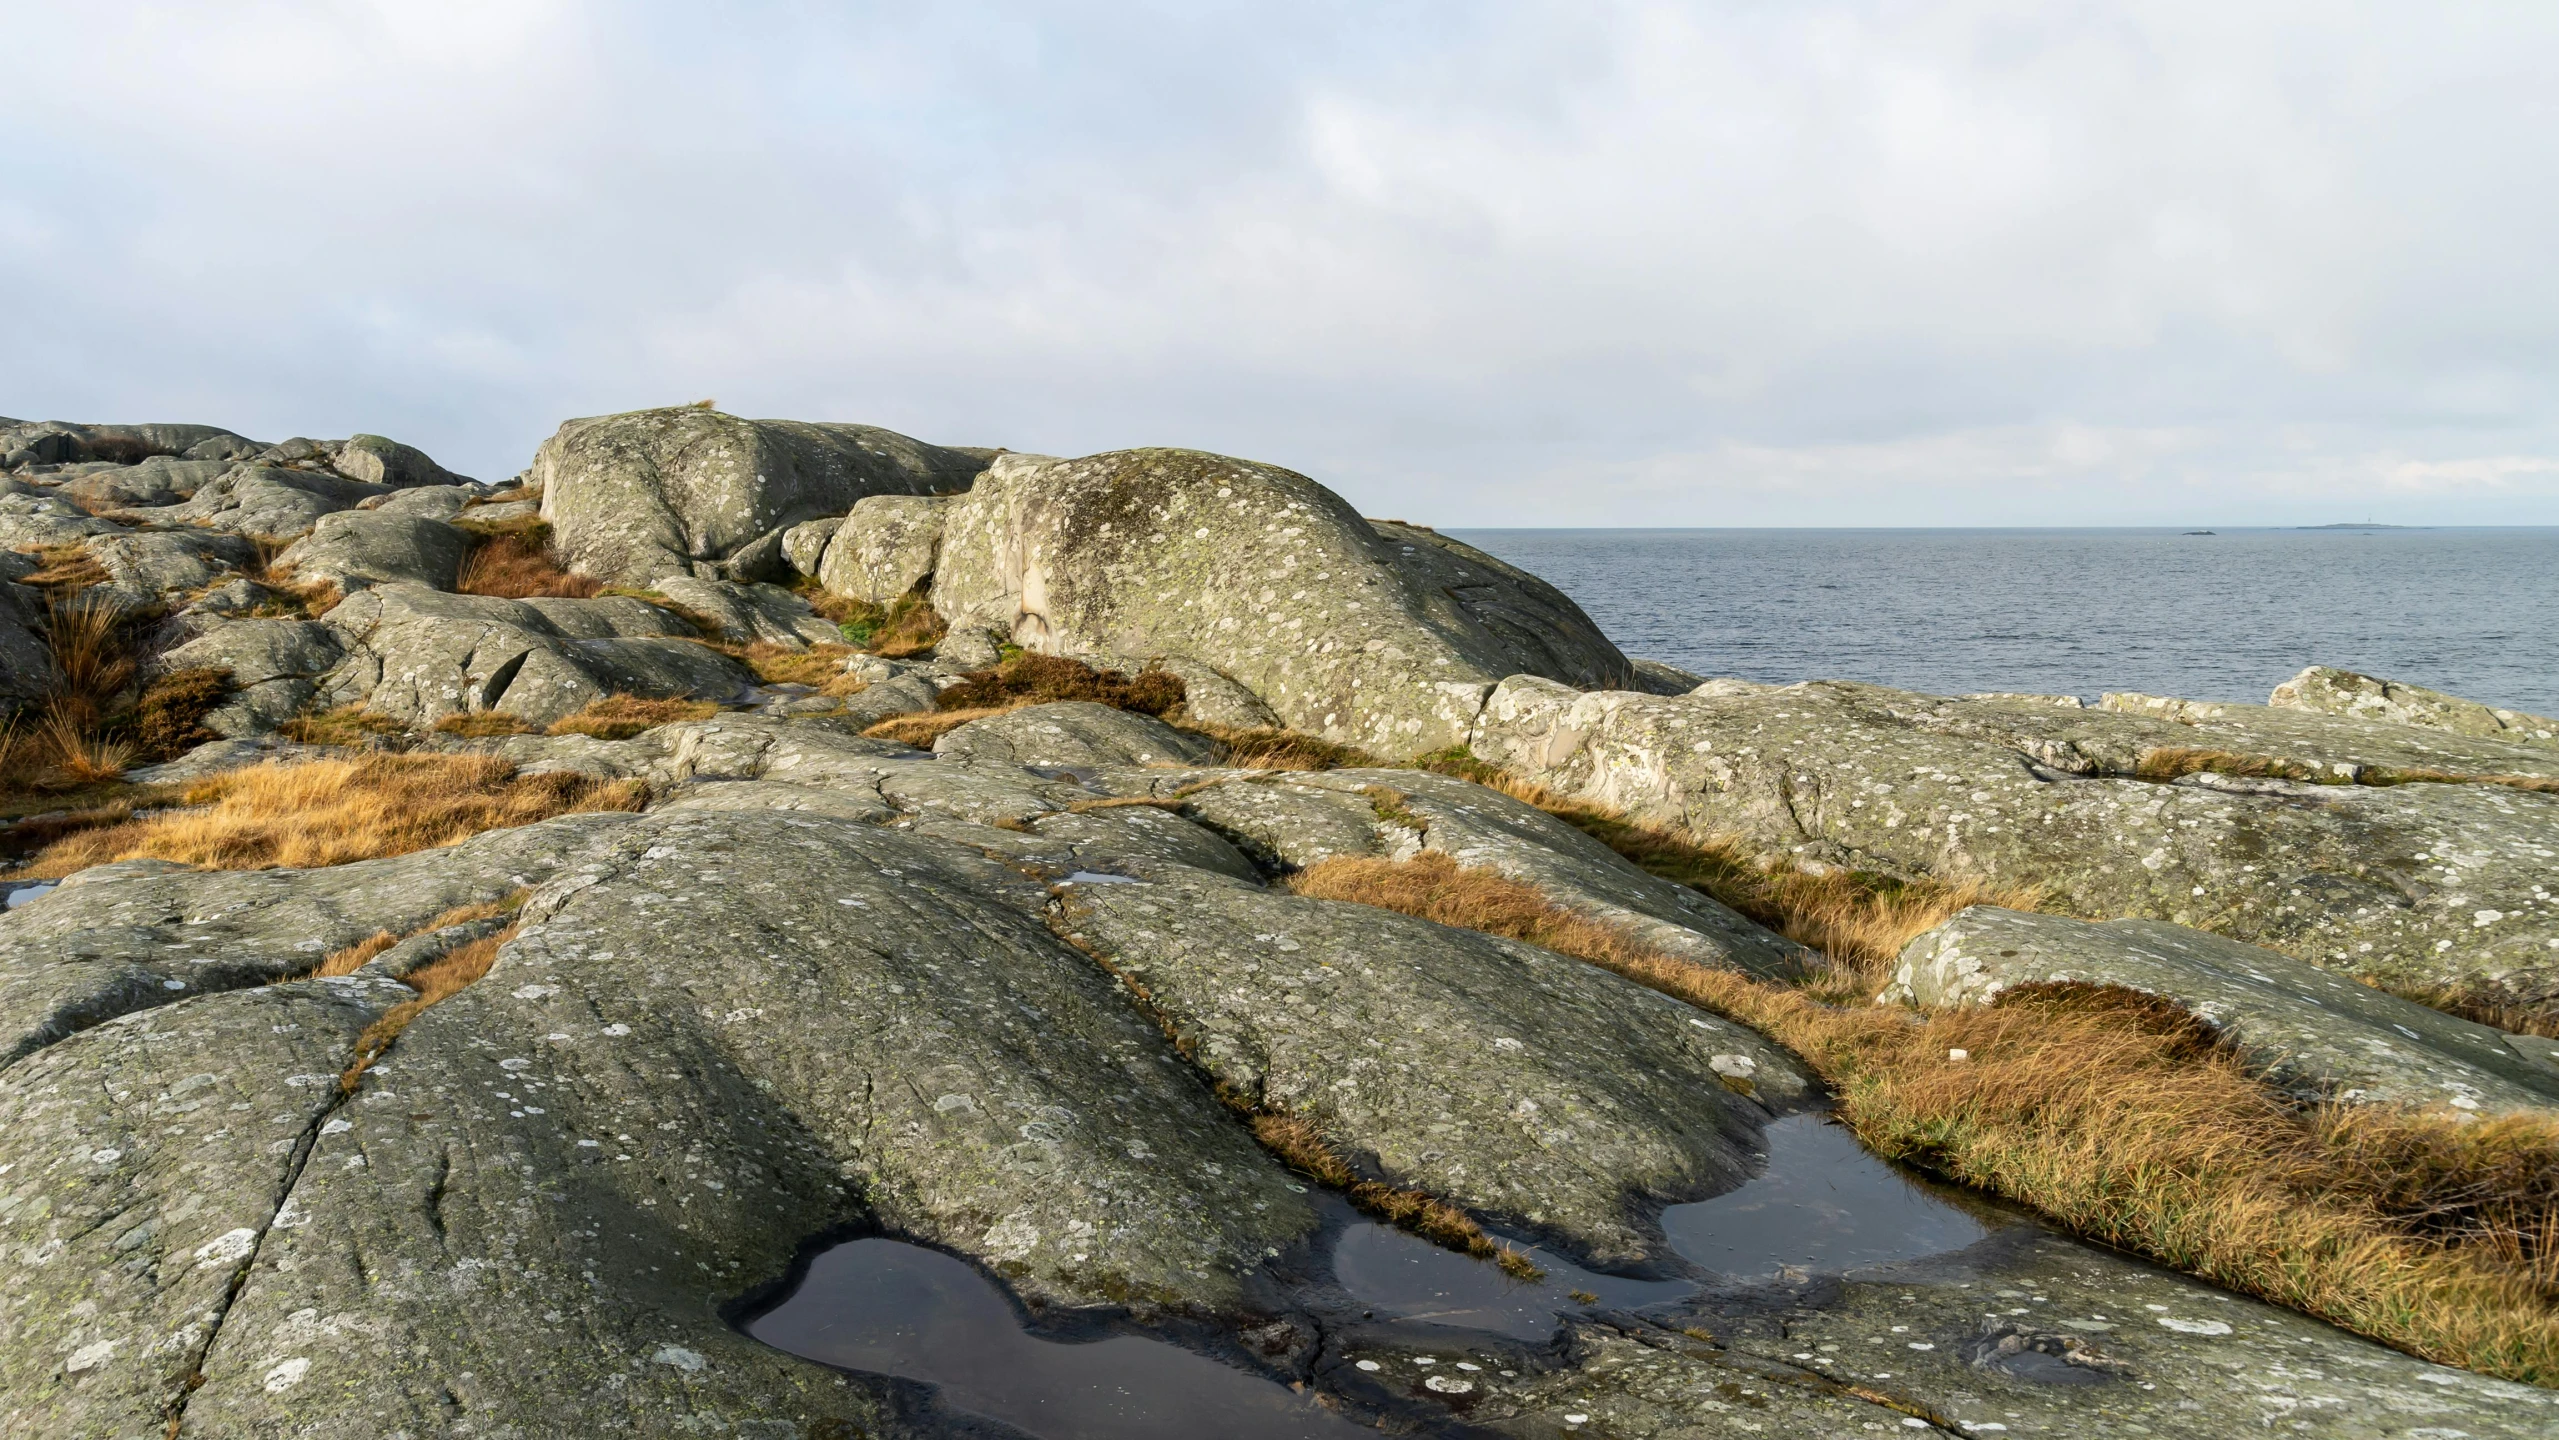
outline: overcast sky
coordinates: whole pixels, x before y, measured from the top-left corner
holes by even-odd
[[[535,0],[147,5],[0,2],[11,72],[0,107],[0,413],[26,418],[211,421],[264,438],[386,432],[486,479],[513,474],[562,418],[711,397],[735,414],[876,422],[932,440],[1068,454],[1152,443],[1205,447],[1302,469],[1377,513],[1454,526],[2559,521],[2559,5],[1608,3],[673,5]]]

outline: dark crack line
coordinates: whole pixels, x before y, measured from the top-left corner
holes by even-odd
[[[249,1251],[236,1270],[214,1312],[204,1340],[188,1362],[177,1394],[164,1405],[167,1440],[178,1440],[192,1394],[207,1382],[203,1367],[211,1355],[231,1309],[253,1275],[265,1243],[288,1204],[317,1145],[322,1128],[352,1096],[333,1087],[329,1102],[305,1125],[264,1222],[259,1225]]]

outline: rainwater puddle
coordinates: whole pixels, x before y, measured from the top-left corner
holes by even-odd
[[[1967,1247],[1990,1233],[1980,1222],[1864,1150],[1846,1128],[1812,1112],[1773,1120],[1762,1133],[1769,1159],[1761,1176],[1722,1196],[1666,1209],[1660,1221],[1673,1250],[1695,1265],[1736,1279],[1767,1278],[1785,1267],[1831,1272],[1939,1254]]]
[[[13,888],[6,893],[5,906],[6,910],[15,910],[54,891],[58,886],[58,882],[42,882]]]
[[[1011,1424],[1042,1440],[1347,1440],[1376,1433],[1342,1419],[1281,1385],[1160,1341],[1125,1335],[1073,1345],[1029,1336],[997,1285],[964,1262],[936,1251],[887,1239],[867,1237],[820,1253],[790,1297],[746,1326],[749,1335],[785,1351],[823,1363],[937,1385],[947,1405]]]
[[[1145,883],[1133,877],[1100,872],[1078,870],[1068,875],[1063,883],[1072,884],[1138,884]]]
[[[1534,1284],[1512,1278],[1493,1264],[1447,1250],[1399,1230],[1363,1221],[1346,1228],[1333,1254],[1334,1278],[1358,1301],[1396,1319],[1486,1331],[1524,1340],[1543,1341],[1557,1330],[1558,1314],[1592,1303],[1571,1298],[1573,1290],[1596,1296],[1605,1308],[1634,1309],[1684,1298],[1698,1288],[1690,1280],[1642,1281],[1589,1272],[1538,1248],[1521,1247],[1547,1278]]]

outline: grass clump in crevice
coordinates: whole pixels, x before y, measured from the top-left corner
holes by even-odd
[[[2389,787],[2408,784],[2468,784],[2491,785],[2539,793],[2559,794],[2559,778],[2513,774],[2458,772],[2434,768],[2379,765],[2322,766],[2278,757],[2202,748],[2165,747],[2142,751],[2132,777],[2161,784],[2204,772],[2238,778],[2267,778],[2314,784]]]
[[[108,862],[149,857],[216,869],[308,868],[392,856],[451,844],[487,830],[525,825],[570,812],[639,809],[647,795],[638,781],[606,781],[568,772],[519,774],[510,763],[484,755],[374,755],[245,768],[209,778],[184,791],[181,808],[75,834],[45,847],[20,873],[28,878],[53,878]]]
[[[2483,1121],[2377,1108],[2300,1110],[2262,1084],[2192,1016],[2151,996],[2084,985],[2015,987],[1997,1005],[1914,1018],[1896,1007],[1827,1004],[1806,990],[1668,957],[1611,925],[1554,903],[1524,883],[1427,855],[1411,862],[1338,859],[1307,868],[1289,883],[1300,894],[1367,904],[1545,945],[1747,1025],[1791,1049],[1834,1089],[1840,1115],[1871,1149],[2031,1207],[2076,1233],[2318,1317],[2430,1359],[2533,1384],[2559,1383],[2559,1120],[2534,1113]]]
[[[439,720],[433,728],[436,733],[471,738],[491,738],[530,733],[533,728],[520,717],[501,711],[459,712]]]
[[[1228,764],[1241,768],[1281,771],[1318,771],[1343,768],[1375,768],[1384,763],[1364,750],[1291,730],[1231,727],[1185,718],[1176,721],[1179,728],[1211,738],[1225,747]]]
[[[405,733],[406,727],[396,720],[370,712],[360,705],[348,705],[289,718],[277,731],[288,739],[306,744],[365,748],[378,743],[382,738]]]
[[[450,927],[503,917],[520,909],[530,891],[518,891],[497,900],[450,908],[404,935],[384,928],[357,943],[327,954],[316,968],[290,979],[347,977],[403,941]]]
[[[1017,703],[997,706],[945,711],[922,711],[888,717],[862,730],[863,737],[890,741],[929,750],[940,737],[972,721],[1006,714],[1023,707]]]
[[[845,665],[857,652],[854,647],[823,642],[796,648],[769,642],[756,642],[739,648],[736,655],[747,664],[762,684],[797,684],[823,688],[844,677]]]
[[[798,591],[816,613],[836,624],[847,645],[887,658],[907,658],[932,650],[948,634],[948,627],[921,588],[899,596],[885,605],[861,599],[831,594],[810,583]]]
[[[603,592],[601,582],[569,571],[552,549],[550,525],[534,517],[503,522],[475,523],[467,508],[454,523],[475,536],[456,581],[456,593],[505,598],[592,598]]]
[[[969,672],[960,683],[942,691],[936,704],[944,711],[974,710],[1082,700],[1159,717],[1181,706],[1185,698],[1185,684],[1176,676],[1154,668],[1131,673],[1099,669],[1067,657],[1024,652],[985,670]]]
[[[354,1093],[366,1071],[384,1055],[421,1013],[482,979],[493,966],[503,945],[515,937],[516,929],[512,926],[500,932],[458,947],[402,976],[402,982],[418,993],[413,998],[394,1005],[368,1025],[358,1038],[354,1055],[339,1077],[341,1093]]]
[[[720,705],[710,701],[678,699],[650,699],[629,695],[610,695],[591,702],[581,710],[552,723],[545,733],[554,736],[583,735],[605,740],[627,739],[662,725],[710,719],[722,713]]]

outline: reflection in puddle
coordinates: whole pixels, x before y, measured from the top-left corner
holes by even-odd
[[[53,892],[58,886],[58,882],[41,882],[11,889],[6,893],[5,906],[6,910],[13,910]]]
[[[748,1334],[779,1349],[827,1364],[938,1385],[948,1405],[1006,1422],[1045,1440],[1321,1440],[1371,1435],[1280,1385],[1159,1341],[1125,1335],[1073,1345],[1028,1336],[995,1284],[957,1258],[901,1242],[873,1237],[840,1245],[816,1257],[800,1286],[779,1306],[747,1324]]]
[[[1693,1282],[1635,1280],[1589,1272],[1535,1247],[1521,1247],[1547,1278],[1534,1284],[1517,1281],[1492,1264],[1450,1251],[1401,1231],[1367,1222],[1350,1225],[1336,1246],[1333,1259],[1335,1278],[1357,1300],[1395,1318],[1492,1332],[1519,1339],[1541,1341],[1555,1333],[1558,1313],[1591,1303],[1570,1298],[1573,1291],[1597,1296],[1600,1306],[1629,1309],[1680,1299],[1696,1291]]]
[[[1815,1113],[1786,1116],[1767,1125],[1763,1138],[1769,1158],[1763,1175],[1724,1195],[1666,1209],[1661,1222],[1673,1250],[1693,1264],[1735,1278],[1768,1277],[1784,1266],[1829,1273],[1942,1253],[1969,1246],[1989,1233],[1980,1223],[1865,1151],[1846,1129]]]
[[[1078,869],[1065,878],[1064,884],[1139,884],[1144,883],[1133,877]]]

